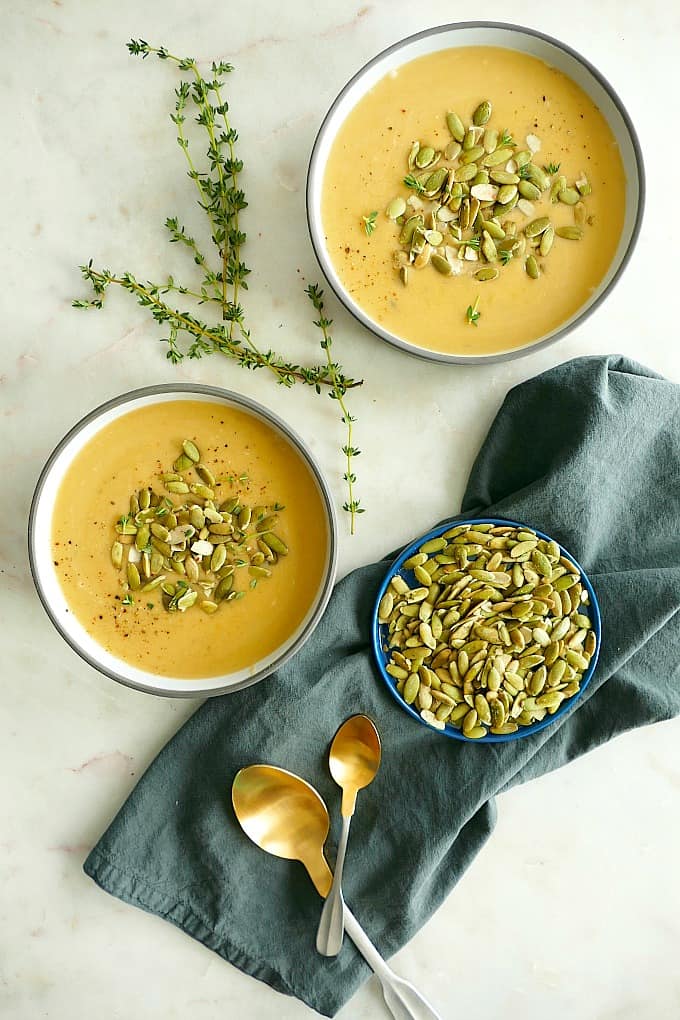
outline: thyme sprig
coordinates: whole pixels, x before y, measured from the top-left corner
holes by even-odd
[[[374,232],[377,226],[377,217],[378,215],[377,210],[366,216],[362,216],[363,225],[366,235],[369,236]]]
[[[413,189],[418,194],[425,194],[425,185],[412,174],[408,174],[403,179],[403,183],[409,188]]]
[[[170,276],[162,283],[141,280],[128,271],[115,273],[108,269],[94,267],[92,260],[80,267],[81,274],[92,289],[92,298],[72,301],[75,308],[102,308],[109,287],[116,286],[129,292],[168,333],[160,340],[168,345],[166,356],[174,365],[187,358],[196,359],[214,353],[222,354],[248,370],[267,369],[279,384],[289,387],[297,383],[312,386],[319,394],[323,388],[342,403],[344,420],[350,418],[342,401],[346,391],[363,383],[344,375],[340,365],[327,357],[326,362],[306,367],[289,361],[272,349],[262,350],[252,338],[239,297],[247,290],[250,271],[241,254],[247,238],[239,217],[248,204],[239,179],[244,166],[236,151],[238,135],[230,120],[228,104],[223,98],[224,77],[234,69],[228,62],[212,62],[210,78],[204,78],[193,57],[180,58],[163,47],[155,47],[143,40],[132,40],[127,45],[129,52],[144,59],[150,55],[174,63],[184,76],[175,90],[175,104],[171,119],[175,126],[177,142],[183,152],[188,166],[187,174],[196,189],[199,205],[206,215],[219,260],[214,266],[199,244],[175,215],[165,220],[170,242],[185,248],[202,274],[200,282],[189,287]],[[186,132],[189,110],[207,138],[204,167],[197,166]],[[176,307],[179,297],[188,298],[199,306],[215,307],[220,321],[211,324],[198,316],[195,308]],[[353,522],[358,506],[348,508]]]
[[[466,312],[466,319],[467,323],[476,327],[478,326],[478,321],[481,315],[478,309],[479,305],[479,295],[475,300],[474,304],[468,306]]]
[[[319,316],[313,323],[321,330],[322,338],[319,344],[326,354],[328,371],[334,387],[329,393],[330,398],[337,400],[342,413],[341,419],[347,430],[346,442],[341,448],[346,460],[345,472],[343,476],[348,488],[348,497],[342,507],[350,516],[350,533],[354,534],[357,515],[365,512],[354,492],[356,476],[353,470],[353,458],[359,456],[361,451],[353,445],[353,425],[356,420],[348,411],[344,398],[347,388],[338,370],[338,366],[331,356],[332,340],[330,329],[334,320],[326,318],[324,313],[323,290],[317,285],[309,285],[306,289],[306,293]]]
[[[190,294],[200,300],[202,296],[176,286],[170,277],[171,285],[139,281],[128,271],[117,276],[107,269],[95,270],[91,263],[80,267],[83,277],[90,283],[95,294],[94,299],[73,301],[74,308],[103,307],[106,289],[111,285],[117,285],[135,296],[141,307],[147,307],[155,320],[168,326],[169,334],[165,341],[169,346],[167,357],[175,365],[186,358],[198,359],[208,354],[221,353],[236,360],[243,367],[253,370],[263,367],[264,362],[275,372],[280,383],[287,386],[300,382],[315,387],[319,393],[322,385],[332,389],[335,385],[327,365],[317,365],[310,368],[287,362],[273,351],[259,352],[243,345],[237,336],[230,340],[224,324],[209,325],[201,321],[190,311],[176,309],[163,300],[163,294],[170,290]],[[194,338],[186,351],[179,349],[177,338],[182,331]],[[338,377],[346,391],[361,383],[346,379],[338,370]]]

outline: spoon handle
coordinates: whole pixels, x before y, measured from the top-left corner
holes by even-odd
[[[386,1005],[396,1020],[443,1020],[440,1016],[411,983],[397,976],[386,963],[361,927],[349,908],[345,907],[344,918],[346,931],[359,951],[380,981]]]
[[[344,933],[344,903],[342,893],[342,876],[351,818],[343,816],[335,870],[331,889],[324,902],[317,932],[316,945],[317,951],[322,955],[328,957],[337,956],[341,949]]]

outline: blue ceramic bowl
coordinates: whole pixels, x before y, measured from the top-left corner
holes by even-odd
[[[458,524],[483,524],[506,525],[528,529],[547,541],[554,541],[551,537],[524,523],[499,518],[476,518],[468,520],[455,520],[442,524],[418,538],[404,549],[388,570],[378,592],[372,619],[372,643],[374,655],[382,678],[390,692],[401,708],[420,724],[427,727],[435,733],[472,744],[499,743],[516,740],[533,734],[553,724],[573,708],[582,696],[590,682],[598,661],[601,639],[601,619],[598,601],[589,578],[572,555],[560,545],[560,550],[580,571],[582,584],[590,596],[590,606],[582,606],[581,611],[590,617],[596,640],[596,647],[587,669],[583,675],[578,693],[566,700],[558,710],[541,721],[528,726],[520,726],[515,733],[504,735],[489,734],[477,739],[468,739],[461,731],[446,723],[444,730],[436,730],[421,718],[417,710],[406,703],[396,689],[396,680],[385,671],[388,659],[383,647],[387,638],[387,628],[378,623],[378,607],[392,577],[398,572],[412,588],[418,584],[412,572],[403,568],[403,562],[416,553],[423,543],[437,537]]]

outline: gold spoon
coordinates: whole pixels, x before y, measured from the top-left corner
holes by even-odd
[[[313,787],[298,776],[274,766],[257,764],[241,769],[234,778],[232,789],[232,803],[239,823],[253,842],[267,852],[285,859],[302,861],[319,894],[325,899],[332,885],[332,874],[322,851],[331,823],[325,803]],[[345,906],[345,925],[348,934],[380,981],[385,1001],[395,1020],[441,1020],[439,1015],[410,983],[395,974],[380,955],[349,909]]]
[[[356,715],[345,721],[336,732],[329,753],[329,764],[331,775],[343,792],[341,809],[342,826],[332,887],[324,903],[317,933],[316,947],[318,952],[325,956],[336,956],[341,949],[344,932],[344,902],[342,892],[342,875],[351,819],[354,813],[358,791],[371,783],[379,769],[381,758],[381,746],[379,734],[373,722],[366,715]]]

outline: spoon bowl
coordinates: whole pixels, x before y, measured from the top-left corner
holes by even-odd
[[[312,786],[296,775],[278,767],[258,764],[241,769],[234,779],[232,787],[232,802],[236,816],[243,830],[256,845],[274,856],[303,863],[320,895],[325,898],[332,884],[332,875],[322,851],[330,828],[329,814],[324,801]]]
[[[373,722],[366,715],[356,715],[345,721],[337,731],[331,745],[329,756],[329,769],[334,780],[343,791],[342,816],[353,813],[357,792],[370,784],[378,771],[381,759],[381,744],[379,735]]]

